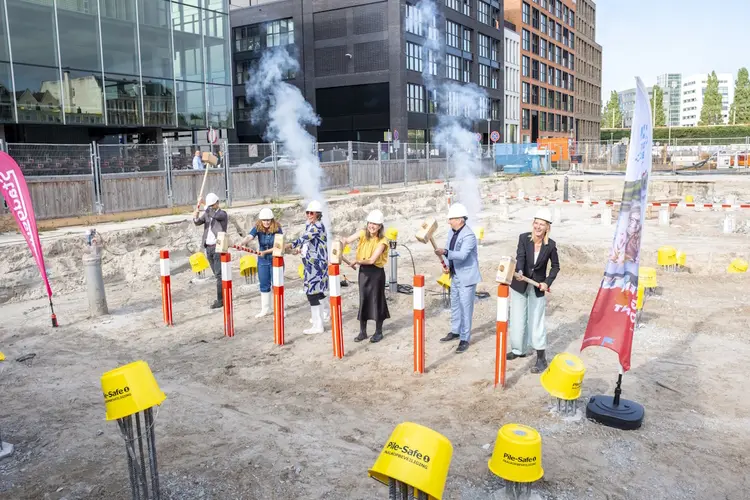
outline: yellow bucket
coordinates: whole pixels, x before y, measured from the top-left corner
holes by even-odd
[[[678,250],[676,254],[676,261],[679,266],[684,267],[685,267],[686,263],[686,253],[680,250]]]
[[[748,261],[740,258],[735,258],[730,264],[727,269],[727,273],[746,273],[748,269]]]
[[[426,493],[430,500],[441,500],[452,456],[453,448],[449,440],[442,435],[433,430],[415,423],[406,422],[400,424],[395,428],[372,468],[368,471],[369,476],[384,484],[388,485],[391,478],[407,484],[421,492]]]
[[[645,291],[645,287],[639,284],[637,291],[637,296],[636,309],[638,310],[642,310],[643,306]]]
[[[664,246],[659,248],[657,252],[657,264],[660,266],[668,266],[675,265],[677,262],[676,256],[678,251],[673,247],[668,246]]]
[[[564,400],[575,400],[580,397],[582,384],[585,372],[585,368],[580,358],[568,353],[560,353],[555,356],[541,376],[540,381],[545,390],[552,396]]]
[[[542,444],[540,435],[536,430],[527,426],[516,424],[506,424],[498,432],[492,456],[488,463],[489,470],[496,475],[507,481],[523,483],[528,483],[536,481],[542,478],[544,473],[542,466]]]
[[[446,289],[449,289],[451,286],[451,279],[449,274],[445,273],[440,276],[441,277],[437,280],[437,284]]]
[[[398,236],[398,230],[394,228],[388,228],[385,233],[385,236],[387,240],[392,241],[396,241]]]
[[[645,267],[639,267],[639,286],[643,286],[645,288],[657,288],[657,273],[655,268]]]
[[[5,360],[5,356],[1,351],[0,353],[0,361],[4,361]]]
[[[204,253],[195,253],[189,257],[189,262],[193,273],[197,274],[204,271],[210,267],[209,263]]]
[[[147,363],[143,361],[137,361],[104,373],[101,378],[101,383],[106,409],[106,420],[116,420],[139,412],[160,404],[167,398],[160,389]]]
[[[349,245],[346,245],[343,250],[343,254],[345,255],[350,253],[351,249]]]
[[[482,241],[484,237],[485,233],[485,231],[483,227],[478,227],[477,230],[477,236],[478,240]]]
[[[304,279],[304,266],[303,264],[299,264],[298,269],[298,275],[300,279]]]
[[[240,276],[247,277],[257,272],[257,258],[253,255],[246,255],[241,257],[239,265],[240,267]]]
[[[686,203],[693,203],[694,201],[694,197],[691,195],[686,195],[685,200]]]

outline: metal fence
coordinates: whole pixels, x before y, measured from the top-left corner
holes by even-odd
[[[208,150],[207,146],[177,146],[166,140],[161,144],[100,144],[93,142],[87,145],[9,144],[0,140],[0,148],[14,157],[26,177],[37,217],[43,219],[163,208],[196,204],[205,171],[192,169],[195,150]],[[322,167],[322,190],[376,189],[389,186],[456,179],[457,157],[470,158],[479,165],[480,176],[490,176],[502,170],[502,154],[496,157],[494,148],[477,145],[476,150],[457,153],[444,146],[429,143],[339,142],[335,143],[314,143],[312,152]],[[204,194],[213,191],[229,204],[252,201],[278,199],[296,194],[295,172],[299,165],[281,144],[229,144],[225,141],[210,147],[220,160],[217,166],[209,168]],[[679,168],[707,168],[747,169],[750,155],[750,137],[732,139],[656,142],[653,150],[654,170],[675,170]],[[589,172],[621,172],[625,170],[628,150],[627,142],[577,142],[567,159],[558,159],[552,166],[562,171],[574,168]],[[7,214],[7,208],[0,205],[0,214]]]

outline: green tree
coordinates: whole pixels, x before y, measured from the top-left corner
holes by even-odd
[[[714,125],[719,125],[723,124],[722,111],[722,97],[719,91],[719,80],[714,70],[708,77],[707,86],[703,98],[703,105],[701,110],[699,126]]]
[[[663,90],[657,85],[654,85],[652,92],[652,98],[650,99],[650,103],[653,116],[652,119],[655,127],[661,127],[666,125],[666,118],[663,104],[664,94]],[[656,103],[654,108],[654,99]]]
[[[623,116],[620,108],[618,95],[616,91],[612,91],[609,100],[603,109],[602,118],[602,128],[619,128],[623,127]]]
[[[729,118],[729,124],[746,124],[750,123],[750,81],[748,69],[743,67],[739,70],[737,79],[735,83],[734,101],[730,109]]]

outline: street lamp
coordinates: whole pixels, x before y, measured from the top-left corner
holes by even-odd
[[[671,128],[672,124],[671,115],[671,109],[668,115],[668,131],[669,129],[668,138],[668,146],[672,145],[671,144]],[[669,83],[670,93],[669,99],[670,101],[670,106],[669,107],[671,108],[672,94],[672,92],[674,92],[677,87],[677,84],[674,80]]]
[[[491,139],[490,137],[491,133],[491,117],[488,116],[487,121],[487,135],[488,141],[487,146],[488,144],[488,149],[487,154],[488,152],[488,158],[490,155],[490,151],[491,151],[490,147]]]

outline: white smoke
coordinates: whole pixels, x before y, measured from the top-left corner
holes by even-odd
[[[481,210],[481,199],[478,179],[481,174],[480,148],[471,126],[474,121],[486,119],[487,93],[475,84],[460,84],[433,74],[433,69],[437,66],[439,72],[444,71],[445,45],[439,36],[438,25],[443,25],[444,21],[434,0],[421,0],[416,5],[417,21],[426,40],[423,46],[423,77],[428,98],[434,97],[437,102],[438,123],[433,132],[433,141],[442,149],[446,150],[446,156],[455,167],[459,200],[467,209],[469,216],[469,225],[474,226],[477,222],[477,216]]]
[[[323,206],[323,223],[326,229],[329,251],[331,242],[330,236],[331,226],[326,202],[321,191],[321,181],[323,173],[316,150],[315,138],[306,130],[305,126],[316,126],[320,124],[320,119],[297,87],[283,80],[284,75],[301,70],[298,61],[284,49],[276,49],[264,53],[258,66],[252,70],[246,83],[246,98],[253,108],[251,121],[257,125],[265,125],[265,140],[281,143],[285,154],[295,163],[295,189],[304,199],[305,205],[313,200],[318,200]]]

